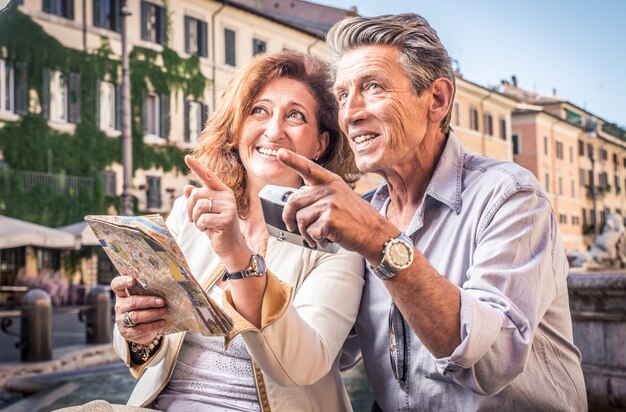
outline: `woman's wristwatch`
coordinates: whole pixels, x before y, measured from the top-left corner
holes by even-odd
[[[232,273],[225,272],[222,278],[222,281],[230,280],[234,280],[241,279],[249,277],[260,277],[264,276],[266,271],[266,267],[265,262],[263,256],[254,253],[251,257],[248,267],[240,271]]]

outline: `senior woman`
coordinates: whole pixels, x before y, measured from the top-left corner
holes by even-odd
[[[340,349],[356,317],[363,284],[363,263],[359,256],[342,251],[336,254],[327,254],[270,238],[265,227],[258,193],[267,183],[298,188],[304,185],[301,177],[281,164],[276,157],[277,149],[286,148],[314,160],[353,184],[356,176],[352,153],[338,131],[335,100],[330,92],[330,82],[327,65],[313,58],[294,51],[260,55],[245,67],[227,86],[218,109],[208,122],[193,157],[186,157],[186,162],[203,186],[186,186],[183,197],[177,199],[167,222],[199,282],[210,288],[209,293],[231,313],[235,320],[235,329],[225,338],[183,333],[160,336],[168,303],[155,297],[129,296],[127,290],[132,278],[121,276],[114,279],[111,285],[116,294],[115,348],[139,381],[129,400],[128,404],[170,411],[212,410],[229,411],[343,411],[352,409],[337,366]],[[122,320],[126,313],[134,326],[126,326]]]

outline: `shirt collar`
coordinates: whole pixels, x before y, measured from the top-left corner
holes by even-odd
[[[447,205],[459,215],[462,205],[461,192],[464,152],[460,143],[452,131],[450,130],[445,146],[426,191],[425,197],[429,196]],[[389,195],[387,182],[383,180],[377,189],[371,203],[379,211],[383,205],[385,200]],[[424,200],[420,208],[424,206]]]

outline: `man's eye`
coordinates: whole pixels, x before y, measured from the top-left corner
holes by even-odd
[[[337,94],[337,101],[340,102],[346,99],[348,95],[346,92],[341,92]]]
[[[381,89],[381,88],[380,84],[373,82],[369,84],[368,84],[366,88],[368,90],[374,90]]]

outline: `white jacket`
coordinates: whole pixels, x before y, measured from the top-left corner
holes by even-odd
[[[338,368],[339,355],[342,345],[356,318],[363,285],[363,260],[359,255],[341,250],[338,254],[321,253],[269,238],[265,258],[267,266],[267,284],[262,307],[262,326],[259,330],[233,310],[229,289],[225,290],[224,305],[235,319],[235,330],[226,339],[226,345],[234,336],[241,333],[254,364],[255,380],[262,411],[348,411],[352,408]],[[185,333],[165,335],[158,350],[146,364],[132,365],[127,341],[114,329],[114,347],[120,357],[125,361],[131,372],[139,380],[128,402],[129,405],[144,406],[153,401],[166,385],[172,373]],[[221,272],[221,265],[218,257],[213,251],[208,237],[187,220],[186,199],[182,197],[176,201],[167,223],[186,257],[191,270],[200,284],[206,284]]]

